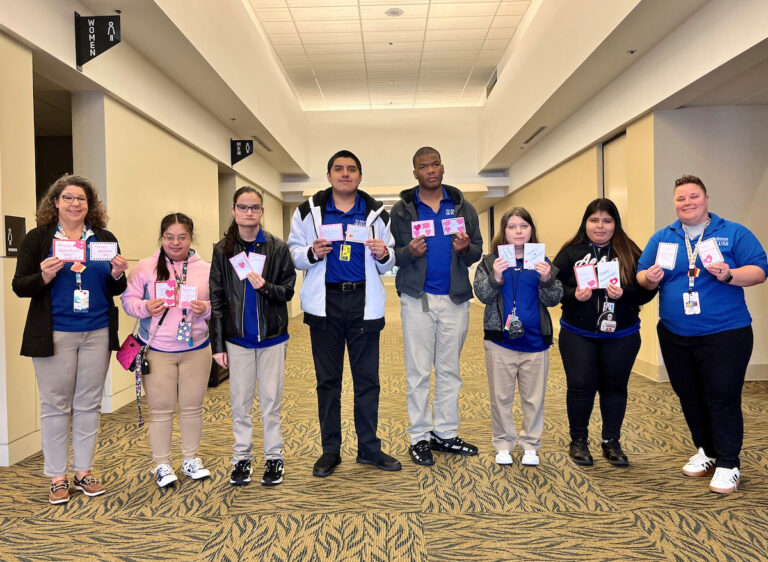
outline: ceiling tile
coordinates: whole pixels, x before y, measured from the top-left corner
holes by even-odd
[[[296,21],[324,21],[329,20],[333,21],[338,20],[359,20],[358,7],[345,7],[347,6],[336,7],[332,7],[291,8],[291,14]]]
[[[424,39],[424,31],[420,30],[413,30],[409,31],[373,31],[365,33],[365,39],[366,43],[370,42],[372,43],[407,42],[420,41]]]
[[[370,32],[411,31],[416,30],[423,31],[427,24],[427,18],[407,18],[405,19],[384,19],[362,20],[362,27],[365,32]]]
[[[494,19],[491,28],[508,27],[514,27],[518,26],[523,16],[516,15],[504,16],[499,16],[497,15]]]
[[[490,39],[485,41],[483,45],[483,49],[505,49],[509,43],[509,40],[503,39],[505,40],[492,40]]]
[[[268,36],[272,44],[276,46],[279,45],[301,45],[301,40],[298,34],[294,32],[295,33],[289,34],[272,34]]]
[[[262,23],[264,29],[269,35],[276,34],[295,33],[296,29],[292,21],[266,21]]]
[[[292,21],[292,17],[288,8],[256,8],[256,14],[261,23],[275,21]]]
[[[342,20],[340,21],[298,21],[295,25],[299,33],[323,33],[328,34],[350,32],[360,32],[360,26],[359,21],[349,20]]]
[[[492,40],[510,40],[514,34],[517,28],[493,28],[488,31],[487,39]]]
[[[430,17],[451,17],[480,16],[495,15],[498,6],[498,2],[478,2],[474,3],[468,2],[461,3],[431,4],[429,13]]]
[[[364,20],[369,19],[377,19],[400,20],[410,18],[425,18],[429,12],[429,7],[427,3],[419,4],[401,4],[388,2],[384,5],[371,5],[365,6],[361,5],[359,8],[360,17]],[[403,10],[404,14],[396,18],[389,17],[383,12],[393,7],[397,7]]]
[[[321,54],[313,53],[309,53],[309,58],[312,64],[351,63],[359,62],[361,63],[365,62],[365,57],[363,52],[360,50],[358,51],[354,51],[342,53],[327,53]]]
[[[419,41],[405,42],[394,42],[391,44],[385,42],[379,43],[370,43],[366,41],[365,46],[366,54],[369,56],[377,55],[378,56],[398,56],[403,53],[421,53],[423,46],[423,42]]]
[[[306,51],[310,58],[314,55],[321,54],[350,53],[363,53],[362,48],[362,43],[358,44],[329,44],[305,45]]]
[[[433,41],[425,41],[424,47],[424,51],[460,51],[464,52],[475,51],[475,54],[483,45],[483,40],[477,40],[453,41],[438,40]],[[487,45],[488,41],[485,42]]]
[[[529,6],[530,2],[526,1],[503,1],[501,4],[497,13],[499,15],[521,15],[525,13]]]
[[[425,37],[425,41],[440,40],[444,41],[467,40],[482,40],[486,38],[487,30],[485,29],[466,29],[454,30],[440,29],[438,30],[428,30]]]
[[[289,55],[304,54],[305,52],[303,45],[274,45],[275,50],[279,56],[285,55]]]
[[[349,33],[332,33],[328,34],[322,33],[304,33],[300,34],[302,42],[306,45],[322,45],[345,44],[362,44],[362,35],[358,32],[351,32]]]
[[[290,8],[305,7],[315,7],[319,6],[323,7],[332,6],[357,6],[357,0],[285,0]]]
[[[250,0],[251,6],[255,9],[274,7],[287,7],[286,0]]]
[[[430,17],[427,24],[427,29],[487,29],[491,24],[493,20],[493,16],[489,15],[487,16],[461,17]]]

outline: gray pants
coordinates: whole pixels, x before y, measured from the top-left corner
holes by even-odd
[[[252,436],[253,432],[252,415],[255,393],[257,382],[264,437],[264,453],[266,459],[284,459],[281,429],[281,413],[286,347],[286,342],[260,349],[247,348],[227,342],[230,382],[230,396],[233,420],[233,431],[235,440],[233,462],[252,459]]]
[[[422,440],[429,440],[429,432],[434,431],[440,438],[449,439],[455,437],[459,426],[458,397],[462,382],[459,367],[459,358],[467,334],[469,322],[469,302],[454,304],[447,295],[426,294],[429,311],[424,311],[422,300],[401,294],[401,316],[403,328],[408,410],[411,425],[408,431],[412,445]],[[433,409],[430,405],[430,382],[433,365],[435,374]]]
[[[54,331],[53,336],[55,353],[52,357],[33,358],[41,405],[41,433],[44,458],[44,473],[51,477],[66,475],[68,467],[69,435],[70,416],[72,424],[73,468],[76,473],[91,470],[94,450],[98,433],[103,389],[110,357],[108,328],[87,332],[66,332]]]

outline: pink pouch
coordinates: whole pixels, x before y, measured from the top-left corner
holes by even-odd
[[[142,346],[138,340],[133,335],[129,335],[122,344],[116,354],[116,358],[123,368],[130,372],[132,371],[135,360],[140,351]]]

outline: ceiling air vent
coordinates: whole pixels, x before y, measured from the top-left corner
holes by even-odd
[[[523,142],[523,146],[528,144],[543,131],[548,127],[546,126],[541,126],[530,136]]]

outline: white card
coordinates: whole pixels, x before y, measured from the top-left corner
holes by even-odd
[[[180,285],[179,294],[179,306],[182,308],[189,308],[191,305],[191,301],[197,300],[198,291],[198,287],[194,285],[185,285]]]
[[[266,257],[265,255],[259,253],[255,253],[251,252],[253,253],[248,254],[248,260],[253,271],[254,271],[260,275],[262,275],[265,263]]]
[[[371,230],[368,226],[352,225],[348,225],[346,231],[346,242],[352,242],[363,243],[367,240],[371,238]]]
[[[434,223],[432,220],[424,220],[420,221],[412,221],[412,235],[414,239],[422,235],[428,237],[435,236],[435,232]]]
[[[58,258],[62,261],[69,262],[86,262],[86,245],[85,240],[71,240],[53,239],[53,256]]]
[[[89,257],[91,261],[109,261],[117,255],[117,242],[90,242],[89,247],[90,253]]]
[[[247,274],[253,270],[248,258],[244,251],[232,257],[229,260],[233,267],[239,279],[242,280],[246,278]]]
[[[445,219],[441,221],[444,235],[448,235],[466,232],[465,223],[463,217],[455,217],[457,218]]]
[[[659,265],[661,268],[673,270],[675,267],[676,259],[678,248],[678,244],[675,243],[659,242],[655,264]]]
[[[699,256],[704,267],[724,262],[725,261],[715,239],[710,237],[709,239],[701,241],[697,246]]]
[[[342,223],[335,223],[333,224],[321,225],[319,231],[319,236],[329,241],[343,241],[344,237]]]
[[[499,245],[497,249],[499,257],[505,259],[510,267],[516,267],[516,261],[515,248],[513,244],[508,245]]]
[[[175,297],[176,293],[175,289],[176,287],[176,282],[172,279],[164,281],[159,281],[155,282],[155,298],[163,299],[163,306],[167,308],[174,307],[176,303]]]
[[[598,287],[601,288],[607,288],[610,284],[620,288],[620,272],[619,263],[616,259],[611,261],[607,261],[599,262],[597,265]]]
[[[588,289],[594,289],[598,288],[598,281],[594,265],[590,264],[583,265],[574,267],[574,272],[579,290]]]
[[[524,246],[524,269],[534,269],[534,267],[537,263],[545,261],[545,244],[541,243],[526,243]]]

